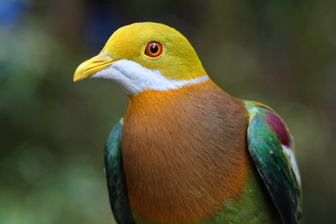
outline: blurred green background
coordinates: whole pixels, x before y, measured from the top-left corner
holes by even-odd
[[[303,223],[336,223],[336,162],[336,99],[336,2],[332,0],[239,0],[235,1],[165,0],[89,1],[71,0],[0,0],[0,209],[0,224],[71,223],[114,223],[110,209],[103,167],[103,151],[105,142],[112,127],[126,111],[128,104],[128,97],[117,84],[104,80],[86,80],[74,84],[72,80],[74,71],[81,62],[97,54],[114,31],[124,25],[141,21],[156,21],[174,27],[186,36],[195,48],[207,72],[218,85],[231,94],[246,99],[260,101],[272,107],[283,117],[296,139],[296,151],[303,182],[304,204]]]

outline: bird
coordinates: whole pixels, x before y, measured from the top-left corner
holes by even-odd
[[[167,224],[262,223],[271,224],[275,223],[292,224],[302,223],[302,185],[294,150],[294,139],[281,117],[271,108],[258,102],[239,99],[225,92],[210,79],[190,42],[179,31],[166,25],[152,22],[142,22],[128,25],[120,28],[114,32],[98,55],[80,64],[76,70],[73,79],[77,81],[87,78],[100,78],[112,80],[120,85],[129,97],[129,104],[126,114],[113,128],[108,138],[104,153],[105,167],[110,204],[115,218],[118,224],[140,223],[151,224],[158,223]]]

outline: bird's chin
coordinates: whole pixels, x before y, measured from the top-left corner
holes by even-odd
[[[90,78],[99,78],[112,80],[119,84],[125,91],[128,94],[134,94],[135,92],[134,90],[136,89],[135,86],[136,83],[129,77],[115,67],[116,66],[111,65],[111,66],[92,75]]]
[[[135,62],[130,60],[123,59],[117,61],[104,69],[92,75],[91,78],[100,78],[112,80],[116,82],[121,85],[121,87],[125,90],[127,94],[132,95],[136,95],[146,89],[155,89],[155,84],[159,84],[161,80],[157,80],[163,77],[158,70],[154,70],[148,69]]]
[[[208,75],[189,80],[173,80],[169,79],[162,75],[159,70],[154,70],[146,68],[139,64],[135,62],[130,60],[123,59],[115,62],[101,71],[99,71],[91,76],[93,78],[101,78],[113,80],[120,84],[125,90],[127,94],[132,95],[136,95],[147,89],[158,91],[168,91],[172,89],[178,89],[184,86],[189,85],[200,83],[208,80],[209,79]]]

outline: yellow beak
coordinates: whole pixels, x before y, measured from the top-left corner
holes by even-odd
[[[103,52],[98,55],[86,61],[79,65],[75,72],[73,80],[74,80],[74,82],[84,79],[102,70],[108,66],[114,63],[116,60],[114,59],[105,53]]]

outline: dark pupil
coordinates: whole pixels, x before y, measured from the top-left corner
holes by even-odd
[[[157,53],[159,49],[157,45],[157,44],[154,43],[151,47],[150,50],[152,53]]]

